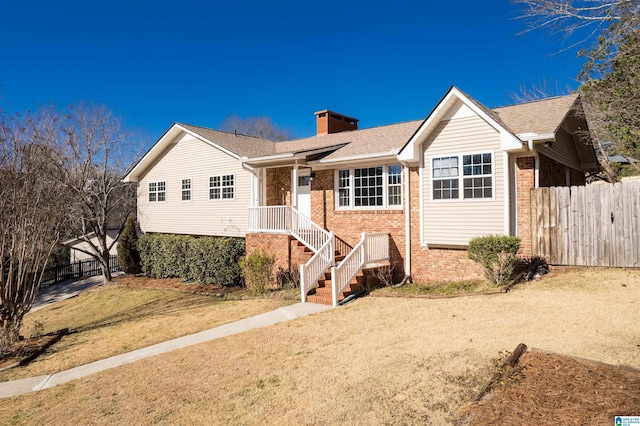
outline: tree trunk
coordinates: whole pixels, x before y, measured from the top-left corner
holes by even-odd
[[[2,326],[0,329],[0,354],[6,353],[10,346],[14,343],[18,341],[19,337],[19,332],[21,325],[21,319],[13,317],[12,318],[4,319],[2,321]]]
[[[103,275],[105,283],[111,282],[112,280],[112,276],[109,265],[110,255],[109,251],[105,249],[102,253],[101,266],[102,267]]]

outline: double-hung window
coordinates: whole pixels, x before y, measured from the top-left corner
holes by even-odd
[[[182,179],[181,186],[181,197],[182,201],[190,201],[191,199],[191,179]]]
[[[149,182],[149,202],[162,202],[166,200],[166,181],[161,181],[157,182]]]
[[[432,158],[432,196],[433,200],[461,199],[486,199],[491,199],[493,195],[493,153],[466,154],[456,155]]]
[[[337,170],[336,205],[340,209],[393,208],[398,208],[402,206],[402,193],[401,189],[402,179],[402,170],[400,165],[383,165],[379,166]]]
[[[231,174],[232,175],[224,175],[214,176],[210,177],[209,182],[209,200],[216,200],[233,199],[235,195],[235,176]]]

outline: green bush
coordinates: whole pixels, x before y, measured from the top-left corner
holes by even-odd
[[[138,239],[136,229],[136,222],[134,216],[128,217],[118,243],[117,250],[117,254],[118,262],[123,271],[128,274],[139,274],[141,271],[140,255],[137,249],[137,245]]]
[[[273,281],[273,271],[275,264],[275,256],[274,256],[259,252],[255,252],[240,261],[240,265],[247,290],[254,293],[260,293],[265,292]]]
[[[242,281],[238,261],[245,254],[245,244],[244,239],[227,237],[197,237],[184,235],[166,234],[146,234],[138,240],[138,249],[140,253],[143,273],[147,276],[157,278],[169,278],[178,277],[186,281],[195,281],[201,283],[228,286],[240,285]]]
[[[520,246],[520,238],[513,236],[490,235],[476,238],[470,241],[467,254],[470,259],[479,263],[483,266],[486,278],[496,285],[501,286],[506,284],[512,276],[514,270],[516,259],[516,254]]]

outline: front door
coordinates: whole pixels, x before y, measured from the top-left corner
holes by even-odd
[[[311,218],[311,207],[310,184],[310,169],[299,169],[298,173],[297,192],[297,208],[299,212],[308,218]]]

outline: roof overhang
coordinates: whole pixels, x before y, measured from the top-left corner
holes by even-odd
[[[177,123],[174,123],[152,147],[147,152],[133,167],[123,179],[124,182],[138,182],[139,178],[153,163],[180,134],[185,133],[190,135],[197,139],[202,141],[211,146],[237,159],[241,159],[239,155],[192,131],[184,127]]]
[[[501,149],[508,152],[523,150],[523,141],[516,136],[508,129],[485,111],[483,109],[456,87],[452,86],[400,151],[398,155],[398,159],[403,162],[414,163],[418,162],[421,154],[420,149],[422,144],[446,115],[450,108],[454,106],[456,102],[460,101],[467,107],[498,131],[500,135]]]
[[[320,148],[283,153],[259,157],[243,157],[239,160],[244,164],[254,168],[266,167],[283,166],[298,164],[304,164],[308,161],[324,154],[327,155],[347,145],[347,143],[334,145]]]
[[[375,160],[379,161],[385,159],[392,161],[397,161],[397,157],[398,149],[395,149],[385,152],[372,153],[341,157],[331,158],[326,158],[315,161],[314,164],[327,165],[331,165],[333,166],[345,163],[354,164],[352,163],[367,162],[370,160]]]

